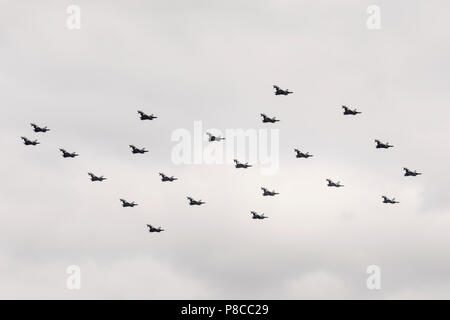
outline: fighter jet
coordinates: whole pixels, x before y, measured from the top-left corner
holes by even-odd
[[[60,148],[59,150],[62,152],[62,156],[65,158],[73,158],[80,155],[78,155],[78,154],[74,152],[72,153],[67,152],[65,149]]]
[[[129,147],[133,150],[131,150],[133,154],[143,154],[147,152],[149,151],[144,148],[140,149],[136,147],[133,145],[129,145]]]
[[[277,85],[273,85],[273,87],[275,90],[275,95],[286,95],[294,93],[288,90],[290,89],[288,89],[284,90],[279,88]]]
[[[36,140],[32,141],[25,137],[21,137],[21,139],[23,139],[24,144],[27,145],[31,145],[35,146],[36,145],[41,143]]]
[[[170,177],[165,175],[164,173],[159,173],[159,174],[161,177],[162,182],[167,182],[167,181],[171,182],[177,180],[177,178],[173,176]]]
[[[98,181],[100,182],[105,180],[108,179],[103,176],[99,176],[101,177],[94,175],[95,174],[89,172],[88,174],[90,177],[91,181],[95,182]]]
[[[328,183],[328,187],[342,187],[345,185],[341,185],[339,180],[337,183],[333,182],[331,179],[326,179],[326,180]]]
[[[353,109],[353,110],[344,105],[342,107],[344,110],[343,114],[346,115],[356,115],[362,113],[356,110],[358,109]]]
[[[261,187],[261,188],[263,192],[263,196],[274,196],[280,194],[274,191],[270,191],[264,187]]]
[[[147,230],[151,233],[155,232],[159,233],[160,232],[165,230],[160,227],[156,228],[149,224],[147,224],[148,229],[150,230]]]
[[[264,215],[265,214],[259,214],[253,211],[251,211],[252,217],[252,219],[259,219],[261,220],[266,219],[269,217]]]
[[[203,204],[204,204],[206,203],[201,200],[197,200],[199,201],[192,199],[194,198],[188,197],[187,198],[189,201],[189,205],[194,206],[192,205],[197,205],[199,206]]]
[[[393,147],[393,145],[389,145],[389,143],[388,142],[384,143],[380,142],[380,140],[375,139],[376,144],[376,148],[378,149],[382,148],[383,149],[387,149],[391,147]]]
[[[263,117],[263,118],[262,122],[265,123],[274,123],[279,121],[281,121],[275,118],[276,117],[271,118],[266,116],[265,114],[261,113],[261,117]]]
[[[158,118],[152,114],[148,115],[146,114],[142,111],[136,111],[138,112],[140,116],[140,120],[152,120]]]
[[[120,199],[120,200],[122,203],[122,207],[133,207],[139,205],[133,201],[132,203],[131,201],[131,203],[123,199]]]
[[[412,171],[405,167],[405,168],[402,169],[405,171],[404,176],[415,176],[423,174],[416,171]]]
[[[234,159],[235,164],[235,168],[242,168],[246,169],[250,167],[252,167],[252,165],[250,165],[247,163],[244,164],[239,162],[238,160]]]
[[[394,199],[396,198],[389,199],[388,197],[384,196],[382,196],[383,200],[383,203],[385,203],[393,204],[400,203]]]
[[[29,124],[33,127],[34,132],[41,132],[45,133],[46,132],[51,130],[46,127],[47,126],[43,127],[40,127],[37,125],[33,123]]]
[[[307,158],[312,157],[314,156],[308,153],[309,152],[304,153],[297,149],[294,149],[294,150],[296,153],[296,158]]]
[[[208,137],[209,135],[209,140],[210,142],[217,141],[225,140],[225,138],[224,137],[216,136],[212,135],[212,134],[207,132]]]

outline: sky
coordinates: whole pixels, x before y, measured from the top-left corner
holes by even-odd
[[[291,1],[287,0],[211,1],[44,1],[1,0],[0,21],[0,140],[2,153],[0,164],[0,299],[450,299],[450,200],[448,196],[450,116],[448,84],[450,80],[449,1]],[[206,129],[279,130],[278,169],[275,174],[262,174],[259,162],[247,170],[236,170],[232,164],[178,164],[173,161],[173,133],[181,129],[193,132],[196,120]],[[381,270],[381,289],[368,290],[366,269],[373,264]],[[67,29],[68,5],[77,5],[81,10],[81,29]],[[67,268],[72,265],[80,266],[81,289],[69,290]],[[368,6],[377,5],[380,10],[380,30],[367,28]],[[273,95],[273,84],[295,91],[287,97]],[[342,116],[341,104],[363,112],[355,117]],[[139,121],[137,109],[159,116],[154,121]],[[294,147],[315,154],[311,159],[295,159]],[[394,144],[390,150],[375,150],[374,138]],[[150,149],[146,155],[131,155],[128,144]],[[62,159],[59,147],[81,154],[75,159]],[[326,187],[326,177],[341,181],[346,186],[338,189]],[[275,124],[262,124],[260,112],[282,120]],[[175,183],[161,183],[158,172],[179,177]],[[92,184],[86,172],[107,176],[108,180]],[[403,166],[424,173],[419,177],[403,177]],[[30,122],[51,128],[49,133],[33,133]],[[42,142],[36,147],[25,146],[20,139],[21,135]],[[201,207],[189,207],[186,195],[207,202]],[[393,205],[382,204],[381,195],[396,197],[401,203]],[[275,197],[262,197],[261,186],[281,192]],[[250,210],[267,214],[269,220],[251,220]],[[135,208],[121,208],[119,198],[138,202]],[[160,233],[148,233],[147,223],[166,229]]]

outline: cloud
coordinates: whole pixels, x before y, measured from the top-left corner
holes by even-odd
[[[427,22],[445,7],[402,2],[381,2],[382,30],[368,31],[365,22],[365,5],[358,1],[348,1],[338,6],[330,1],[313,3],[287,1],[213,4],[207,2],[166,4],[133,1],[122,4],[81,1],[82,30],[70,31],[65,28],[65,5],[42,1],[38,4],[10,3],[2,14],[1,59],[8,62],[0,79],[3,88],[0,123],[2,151],[0,193],[2,220],[0,227],[0,298],[135,298],[139,299],[242,298],[327,298],[443,298],[448,296],[448,216],[450,205],[445,194],[449,136],[446,79],[448,45],[441,41],[447,31],[445,19],[436,20],[440,27]],[[265,129],[258,115],[263,111],[280,119],[280,169],[275,176],[261,176],[258,166],[242,172],[229,165],[174,165],[171,160],[171,132],[181,128],[192,130],[194,121],[202,120],[204,129]],[[67,265],[81,265],[82,289],[76,293],[65,288]],[[377,292],[366,289],[366,267],[372,264],[381,266],[382,290]],[[271,87],[275,82],[296,92],[290,97],[274,97]],[[364,112],[356,118],[342,117],[340,106],[345,103]],[[389,140],[395,147],[385,152],[374,149],[373,139]],[[53,131],[39,135],[31,132],[30,121],[49,126]],[[18,138],[23,135],[42,141],[36,149],[23,146]],[[142,157],[132,156],[127,145],[144,146],[151,151]],[[408,178],[402,176],[403,165],[425,172],[421,177]],[[137,109],[156,114],[159,118],[151,122],[138,121]],[[307,160],[294,158],[293,147],[311,152],[315,157]],[[89,183],[88,170],[108,177],[102,184]],[[162,184],[157,173],[163,171],[180,179],[170,184]],[[145,223],[163,226],[167,231],[157,235],[147,233]],[[204,207],[188,207],[187,195],[207,201]],[[381,195],[395,196],[401,203],[393,206],[381,204]],[[58,147],[81,154],[77,159],[62,159]],[[343,181],[344,189],[326,188],[325,178]],[[268,221],[250,220],[250,209],[269,215]],[[281,193],[271,199],[261,197],[262,185]],[[121,197],[140,204],[134,209],[123,209],[118,201]],[[430,37],[436,31],[441,37]]]

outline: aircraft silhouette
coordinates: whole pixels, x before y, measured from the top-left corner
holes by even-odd
[[[274,191],[270,191],[264,187],[261,187],[261,188],[263,192],[263,196],[274,196],[280,194],[278,193],[273,190]]]
[[[147,230],[151,233],[156,232],[158,233],[162,231],[166,231],[160,227],[156,228],[149,224],[147,224],[148,229],[150,230]]]
[[[394,199],[396,198],[389,199],[388,197],[384,196],[382,196],[383,200],[383,203],[385,203],[393,204],[400,203]]]
[[[95,182],[98,181],[100,182],[105,180],[108,179],[102,176],[99,176],[101,177],[95,175],[95,174],[89,172],[88,174],[90,177],[91,181]]]
[[[165,175],[164,173],[159,173],[159,174],[161,177],[162,182],[167,182],[167,181],[171,182],[177,180],[177,178],[173,176],[170,177]]]
[[[380,140],[375,139],[376,144],[376,148],[378,149],[382,148],[383,149],[387,149],[393,147],[393,145],[389,145],[389,143],[388,142],[384,143],[380,142]]]
[[[275,90],[275,95],[286,95],[294,93],[288,90],[290,89],[288,89],[284,90],[279,88],[277,85],[273,85],[273,87]]]
[[[187,198],[189,201],[189,205],[193,206],[194,205],[199,205],[199,206],[203,204],[204,204],[206,203],[201,200],[197,200],[199,201],[192,199],[194,198],[188,197]]]
[[[342,107],[344,110],[343,114],[346,115],[356,115],[362,113],[356,110],[358,109],[353,109],[353,110],[344,105]]]
[[[264,215],[265,214],[259,214],[253,211],[251,211],[252,217],[252,219],[259,219],[261,220],[266,219],[269,217]]]
[[[36,145],[41,143],[36,140],[32,141],[25,137],[21,137],[22,140],[23,138],[23,143],[26,145],[31,145],[35,146]]]
[[[294,149],[294,150],[296,153],[296,158],[307,158],[312,157],[314,156],[308,153],[309,152],[304,153],[297,149]]]
[[[404,176],[415,176],[423,174],[416,171],[412,171],[405,167],[405,168],[402,169],[405,171]]]
[[[252,167],[252,165],[249,165],[248,162],[244,164],[239,162],[238,160],[234,159],[235,164],[235,168],[242,168],[246,169],[250,167]]]
[[[46,132],[51,130],[46,127],[47,126],[43,127],[40,127],[37,125],[33,123],[29,124],[33,127],[34,132],[41,132],[45,133]]]
[[[210,133],[207,132],[208,137],[209,135],[209,140],[210,142],[217,141],[225,140],[225,138],[223,137],[215,136]]]
[[[122,203],[122,207],[133,207],[139,205],[133,201],[134,202],[129,202],[123,199],[120,199],[120,200]]]
[[[140,120],[152,120],[158,118],[152,114],[148,115],[146,114],[142,111],[136,111],[138,112],[140,116]]]
[[[264,123],[273,123],[281,121],[275,118],[276,117],[271,118],[266,116],[265,114],[261,113],[261,117],[263,117],[262,123],[263,122]]]
[[[74,152],[72,153],[68,152],[64,149],[60,148],[59,150],[62,152],[62,156],[65,158],[73,158],[80,155],[78,155],[78,154]]]
[[[342,187],[345,185],[341,185],[339,180],[337,183],[334,182],[330,179],[326,179],[327,183],[328,182],[327,186],[330,187]]]
[[[133,145],[129,145],[129,146],[132,150],[130,151],[134,154],[143,154],[149,151],[144,148],[140,149],[136,147]]]

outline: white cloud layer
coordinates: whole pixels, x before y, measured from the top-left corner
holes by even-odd
[[[382,28],[374,32],[366,28],[368,1],[133,1],[121,2],[80,0],[82,30],[69,31],[65,24],[68,1],[4,1],[0,15],[1,112],[0,213],[0,298],[93,298],[179,299],[202,298],[335,299],[450,298],[450,232],[450,201],[448,196],[450,116],[448,83],[450,79],[448,1],[380,1]],[[171,133],[180,127],[192,130],[194,121],[201,120],[204,128],[264,128],[259,116],[262,111],[280,119],[280,171],[272,176],[261,175],[258,166],[242,172],[229,165],[174,165],[171,161]],[[376,264],[382,269],[382,289],[374,292],[366,289],[366,266]],[[67,265],[80,265],[82,276],[81,291],[66,289]],[[355,118],[343,117],[339,107],[345,103],[364,112]],[[274,97],[271,86],[276,83],[296,92],[289,97]],[[160,117],[152,122],[139,122],[136,112],[139,108]],[[142,156],[132,156],[127,145],[146,146],[151,152]],[[87,171],[105,175],[109,179],[101,184],[89,183]],[[374,138],[392,143],[396,147],[387,151],[374,149]],[[401,176],[404,165],[425,173],[413,179]],[[50,126],[52,132],[33,134],[29,122]],[[314,159],[295,159],[293,147],[314,153]],[[21,135],[41,140],[41,145],[31,148],[20,143]],[[178,176],[178,182],[161,184],[157,172]],[[261,185],[281,192],[276,198],[262,198]],[[343,181],[344,189],[326,188],[326,177]],[[188,207],[187,195],[207,201],[204,207]],[[401,203],[394,206],[381,204],[381,195],[395,196]],[[122,209],[118,199],[123,198],[140,203],[135,209]],[[62,159],[58,147],[81,154],[77,159]],[[269,220],[251,221],[250,210],[267,213]],[[147,233],[146,222],[167,229],[157,235]]]

